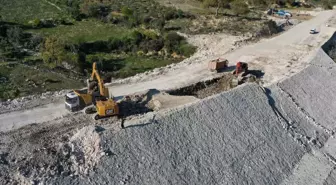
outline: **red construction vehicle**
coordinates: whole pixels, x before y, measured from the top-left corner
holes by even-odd
[[[236,69],[233,74],[235,74],[237,76],[243,72],[243,74],[247,73],[248,71],[248,64],[244,62],[239,62],[241,61],[237,62],[236,67]]]

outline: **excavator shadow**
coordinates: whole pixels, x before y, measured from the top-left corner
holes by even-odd
[[[262,78],[263,77],[265,73],[263,71],[259,70],[249,70],[242,75],[243,77],[249,74],[255,76],[257,78]]]
[[[118,101],[119,111],[119,117],[121,118],[125,118],[131,116],[148,113],[153,111],[152,109],[148,107],[148,103],[152,100],[153,96],[161,92],[156,89],[151,89],[143,93],[141,93],[128,96],[123,96],[115,97],[114,99],[117,103]]]
[[[223,69],[219,69],[217,72],[219,73],[230,72],[234,70],[235,70],[236,66],[229,66]]]

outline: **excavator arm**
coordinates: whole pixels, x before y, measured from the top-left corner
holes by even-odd
[[[109,97],[109,93],[107,88],[104,86],[104,82],[102,81],[98,71],[97,68],[96,62],[94,62],[93,65],[92,72],[90,80],[93,81],[95,79],[97,80],[100,93],[100,95],[105,97]]]

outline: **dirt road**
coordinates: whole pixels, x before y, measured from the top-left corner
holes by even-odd
[[[235,38],[223,34],[198,36],[190,38],[191,42],[201,46],[199,50],[195,55],[181,63],[171,66],[149,73],[140,75],[121,81],[125,83],[109,85],[110,92],[115,96],[120,96],[153,88],[161,90],[166,90],[178,88],[198,82],[220,76],[221,74],[212,73],[207,70],[207,64],[208,60],[218,57],[223,57],[228,58],[232,65],[239,60],[249,62],[251,69],[260,69],[265,72],[264,81],[266,86],[283,79],[296,73],[305,67],[310,56],[314,54],[315,49],[325,42],[335,32],[335,28],[325,26],[329,19],[334,18],[336,11],[324,11],[314,18],[306,22],[300,24],[279,36],[269,39],[265,39],[258,43],[240,48],[240,49],[231,52]],[[33,123],[39,123],[57,118],[67,114],[64,109],[63,102],[59,102],[45,106],[23,111],[18,111],[0,115],[0,131],[5,131]],[[313,35],[309,34],[309,29],[315,28],[321,33]]]
[[[235,65],[235,61],[242,61],[251,63],[252,68],[264,70],[265,74],[264,81],[267,85],[289,76],[303,69],[307,60],[305,57],[312,51],[327,40],[333,33],[336,29],[325,26],[327,21],[335,15],[335,11],[326,11],[321,13],[316,17],[310,21],[304,22],[275,38],[267,39],[255,44],[243,47],[231,53],[226,54],[225,50],[221,50],[218,46],[223,44],[211,40],[207,43],[202,43],[208,46],[212,54],[211,56],[199,56],[200,52],[186,61],[193,63],[190,65],[183,65],[182,63],[178,69],[167,69],[157,76],[149,74],[141,79],[141,82],[127,83],[129,84],[114,85],[109,88],[110,92],[115,96],[121,96],[133,92],[142,91],[149,88],[154,88],[164,90],[179,88],[196,82],[213,78],[221,74],[212,73],[207,70],[207,63],[210,58],[223,57],[229,59],[231,65]],[[321,32],[315,35],[309,34],[309,29],[315,28]]]
[[[64,107],[63,101],[59,101],[57,102],[38,107],[33,109],[21,111],[16,111],[5,114],[0,114],[0,131],[8,131],[10,130],[19,128],[28,124],[36,123],[40,123],[46,121],[55,119],[64,116],[68,114],[68,112]]]

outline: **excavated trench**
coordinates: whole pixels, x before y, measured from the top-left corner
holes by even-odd
[[[173,90],[167,91],[170,95],[181,96],[195,96],[196,98],[203,99],[210,96],[235,88],[237,85],[233,83],[233,81],[235,77],[232,73],[227,73],[223,75],[223,76],[209,80],[196,83],[188,86]],[[261,78],[265,74],[258,70],[253,70],[248,72],[251,75],[246,75],[240,82],[239,80],[238,86],[248,82],[253,82],[257,83],[261,82]]]

